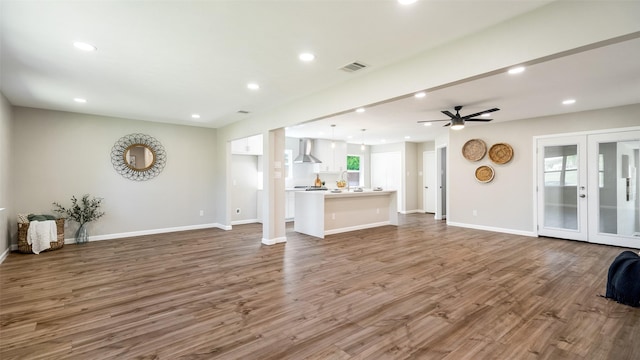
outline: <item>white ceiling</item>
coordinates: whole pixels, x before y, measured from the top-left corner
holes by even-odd
[[[510,75],[506,71],[431,91],[426,90],[427,96],[417,99],[411,94],[366,108],[364,114],[351,111],[293,127],[287,129],[287,135],[292,137],[333,138],[361,144],[364,135],[364,143],[371,145],[409,141],[413,142],[432,141],[439,135],[449,131],[449,127],[443,127],[448,121],[436,122],[427,128],[417,122],[424,120],[445,120],[450,118],[440,112],[445,109],[455,114],[454,106],[463,104],[462,116],[497,107],[501,111],[490,113],[492,122],[508,121],[640,103],[640,38],[637,38],[569,55],[559,57],[527,67],[523,73]],[[563,105],[562,101],[568,99],[577,100],[573,105]],[[483,123],[466,122],[465,126],[483,126]]]
[[[0,90],[13,105],[216,128],[244,119],[355,78],[526,13],[552,1],[486,1],[482,0],[452,1],[421,0],[410,6],[401,6],[394,0],[162,1],[32,1],[2,0],[0,6]],[[332,137],[330,123],[336,123],[335,138],[356,134],[352,142],[362,142],[362,128],[366,128],[367,143],[404,141],[404,135],[411,135],[411,141],[426,141],[434,138],[441,126],[417,127],[416,120],[445,118],[439,111],[463,105],[462,115],[499,106],[494,122],[640,102],[639,73],[640,45],[637,39],[534,65],[515,78],[499,74],[433,91],[423,99],[406,98],[369,108],[362,114],[350,113],[286,131],[291,136]],[[338,69],[355,60],[371,66],[357,73],[346,73]],[[99,50],[90,53],[82,52],[71,46],[75,40],[94,44]],[[302,51],[312,51],[317,57],[312,63],[301,63],[296,56]],[[569,109],[558,104],[564,97],[576,97],[577,103]],[[248,82],[258,82],[262,89],[253,92],[245,87]],[[74,103],[74,97],[87,98],[86,104]],[[193,112],[202,115],[197,121],[191,118]],[[252,114],[238,114],[239,109]]]

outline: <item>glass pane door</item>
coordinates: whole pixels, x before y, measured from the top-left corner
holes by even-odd
[[[576,137],[567,137],[538,140],[538,204],[539,234],[544,236],[557,237],[587,241],[586,177],[586,168],[584,159],[586,154],[586,141],[584,136]]]
[[[589,176],[591,184],[589,192],[597,195],[589,205],[590,217],[589,241],[620,246],[640,248],[640,199],[638,195],[640,188],[640,130],[624,132],[589,136],[589,151],[590,155]]]

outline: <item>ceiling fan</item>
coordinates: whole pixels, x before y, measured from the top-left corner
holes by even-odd
[[[492,119],[474,119],[474,117],[493,112],[501,110],[497,108],[494,108],[487,110],[464,116],[461,116],[459,113],[463,106],[454,106],[456,113],[455,115],[447,110],[441,112],[451,118],[450,120],[428,120],[418,121],[418,123],[424,123],[444,121],[451,121],[443,126],[451,126],[452,129],[456,130],[464,128],[465,121],[476,121],[485,122],[492,121]]]

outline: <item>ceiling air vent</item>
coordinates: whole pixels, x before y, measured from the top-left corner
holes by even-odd
[[[346,72],[354,72],[363,69],[367,67],[368,66],[360,62],[354,62],[349,64],[348,64],[340,68],[340,70],[342,70]]]
[[[251,112],[244,110],[240,110],[238,111],[237,112],[237,113],[242,114],[248,114]]]

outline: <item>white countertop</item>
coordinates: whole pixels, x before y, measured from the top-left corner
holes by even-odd
[[[351,190],[349,191],[345,190],[341,190],[341,192],[334,192],[330,190],[324,191],[302,191],[306,194],[316,194],[314,196],[322,196],[326,198],[339,197],[365,196],[387,195],[392,193],[396,193],[398,190],[384,190],[376,191],[369,189],[365,189],[362,191],[355,191]]]

